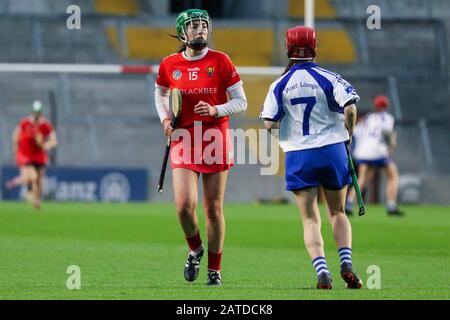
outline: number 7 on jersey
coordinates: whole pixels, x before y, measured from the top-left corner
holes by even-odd
[[[316,99],[313,95],[312,97],[303,97],[295,98],[290,100],[292,106],[293,105],[306,104],[306,107],[304,111],[303,124],[302,128],[303,134],[303,136],[306,136],[310,134],[309,131],[309,119],[313,108],[316,104]]]

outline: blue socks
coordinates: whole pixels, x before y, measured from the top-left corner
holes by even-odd
[[[312,262],[316,270],[318,276],[323,273],[327,273],[329,275],[330,273],[327,266],[326,262],[325,257],[319,256],[312,260]]]
[[[330,273],[328,269],[325,257],[321,256],[319,256],[312,260],[313,265],[316,270],[317,276],[319,276],[323,273],[328,273],[326,274],[330,275]],[[351,257],[352,253],[352,249],[348,247],[343,247],[338,249],[338,251],[340,258],[341,266],[345,263],[349,264],[351,268],[352,264],[352,260]]]
[[[348,264],[352,265],[351,255],[352,253],[352,249],[347,247],[343,247],[339,249],[338,248],[338,252],[340,257],[341,263],[341,267],[343,263],[350,263]]]

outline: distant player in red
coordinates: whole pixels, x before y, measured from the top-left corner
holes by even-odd
[[[182,91],[182,110],[177,128],[172,137],[171,165],[173,170],[173,185],[176,208],[179,219],[190,249],[184,271],[186,281],[194,281],[198,276],[200,263],[204,250],[200,236],[196,211],[198,195],[198,181],[201,173],[203,182],[203,203],[206,215],[208,246],[208,285],[221,285],[220,265],[225,232],[225,224],[223,212],[223,202],[228,169],[233,165],[231,141],[228,131],[229,125],[228,116],[246,110],[247,102],[240,78],[228,56],[224,53],[212,50],[207,47],[209,36],[212,29],[212,23],[206,10],[190,9],[179,14],[176,20],[177,37],[183,44],[178,52],[167,57],[161,62],[156,82],[155,103],[166,135],[172,135],[171,114],[169,107],[170,89],[177,88]],[[213,139],[220,147],[216,152],[213,160],[207,153],[208,147]],[[203,133],[220,132],[220,138],[202,139]],[[185,139],[178,136],[179,132],[188,133],[192,139]],[[195,133],[202,135],[195,137]]]
[[[32,109],[32,115],[21,120],[19,124],[14,131],[13,136],[13,149],[16,155],[16,165],[19,167],[20,175],[7,183],[7,188],[11,189],[20,185],[27,184],[30,188],[30,192],[29,197],[35,208],[40,208],[41,204],[41,196],[43,188],[43,181],[45,174],[45,167],[48,161],[47,151],[57,146],[57,141],[56,134],[50,122],[42,116],[43,107],[41,101],[34,101]]]

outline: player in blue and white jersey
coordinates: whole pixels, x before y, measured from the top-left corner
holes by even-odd
[[[303,222],[305,246],[311,258],[318,276],[317,289],[331,289],[333,285],[331,276],[326,263],[323,240],[321,232],[321,220],[317,200],[320,186],[324,188],[324,194],[329,208],[328,213],[341,261],[341,275],[349,288],[362,288],[362,282],[353,271],[351,256],[352,239],[351,226],[344,209],[347,187],[351,182],[345,145],[352,135],[356,119],[356,103],[360,99],[351,85],[337,74],[319,67],[313,62],[316,55],[316,35],[312,28],[298,26],[288,30],[286,36],[287,53],[290,62],[284,74],[271,85],[260,116],[264,121],[266,128],[271,129],[279,128],[279,143],[286,155],[286,188],[294,194]]]
[[[391,155],[397,144],[396,134],[394,128],[395,118],[386,111],[390,103],[388,97],[384,95],[378,95],[373,99],[374,112],[368,113],[360,123],[356,126],[355,133],[355,147],[353,155],[358,165],[358,177],[360,189],[364,189],[373,176],[374,170],[378,168],[383,170],[386,174],[387,180],[386,194],[387,202],[387,213],[392,216],[402,216],[405,214],[397,208],[397,199],[399,179],[398,169],[392,160]],[[346,210],[347,214],[351,215],[356,196],[353,189],[349,191],[346,203]]]

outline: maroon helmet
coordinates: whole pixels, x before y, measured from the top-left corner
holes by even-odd
[[[315,58],[316,54],[317,39],[314,29],[304,26],[297,26],[287,30],[286,37],[285,41],[286,41],[287,54],[290,59],[297,60],[311,60]]]
[[[385,95],[377,95],[373,100],[373,104],[375,109],[381,111],[387,109],[390,104],[389,98]]]

